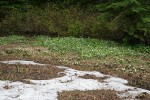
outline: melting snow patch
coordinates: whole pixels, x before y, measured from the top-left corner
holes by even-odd
[[[57,93],[60,92],[64,91],[81,90],[85,91],[86,90],[94,90],[109,89],[117,91],[121,92],[119,93],[121,94],[117,94],[121,97],[119,98],[131,96],[133,99],[138,95],[143,92],[148,92],[146,93],[150,94],[150,91],[148,90],[143,89],[125,85],[126,83],[127,85],[128,81],[123,79],[114,77],[109,75],[105,75],[101,73],[94,71],[93,72],[87,71],[80,71],[76,70],[66,67],[60,66],[56,66],[59,68],[65,69],[65,71],[64,72],[60,72],[65,74],[65,76],[48,80],[32,80],[30,81],[34,84],[27,84],[20,82],[1,81],[0,82],[0,100],[31,100],[29,99],[38,100],[57,100]],[[41,65],[45,65],[43,64],[36,63],[32,61],[12,60],[14,61],[1,61],[2,63],[15,64],[26,64]],[[78,76],[83,76],[87,74],[91,75],[95,75],[97,77],[104,77],[106,76],[109,77],[102,82],[97,81],[99,80],[89,79],[84,79]],[[11,86],[11,88],[9,89],[2,88],[6,86]]]
[[[1,63],[10,64],[16,64],[29,65],[44,65],[46,64],[41,64],[33,62],[34,61],[30,61],[18,60],[12,60],[10,61],[0,61]]]

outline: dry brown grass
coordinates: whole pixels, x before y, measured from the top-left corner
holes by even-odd
[[[93,79],[97,80],[101,82],[104,82],[102,81],[108,78],[109,77],[104,76],[106,77],[96,77],[95,75],[91,75],[87,74],[83,76],[79,76],[80,78],[89,79]]]
[[[20,64],[14,65],[4,64],[0,63],[0,80],[4,80],[17,81],[25,82],[26,80],[26,82],[30,80],[30,79],[37,80],[45,80],[54,78],[58,77],[57,73],[63,71],[62,69],[59,69],[53,66],[47,65],[49,66],[45,66],[31,65],[18,65]]]
[[[148,93],[144,92],[142,93],[137,96],[136,95],[136,99],[143,100],[150,100],[150,95]]]
[[[111,90],[94,90],[92,91],[66,91],[58,94],[58,100],[120,100],[115,91]]]

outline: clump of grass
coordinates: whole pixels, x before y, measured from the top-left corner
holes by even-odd
[[[3,51],[7,54],[16,54],[29,55],[27,51],[19,49],[15,49],[9,48]]]

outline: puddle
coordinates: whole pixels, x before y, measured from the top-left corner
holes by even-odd
[[[94,71],[81,71],[77,70],[62,66],[55,66],[58,68],[64,69],[64,72],[60,72],[63,73],[64,76],[58,78],[54,78],[50,80],[31,80],[32,83],[35,83],[33,84],[27,84],[20,82],[0,81],[0,94],[1,100],[25,100],[31,99],[36,100],[57,100],[58,94],[58,92],[68,91],[79,90],[83,91],[92,90],[114,90],[119,92],[119,94],[118,94],[120,98],[129,97],[130,97],[133,99],[140,94],[144,92],[150,94],[150,91],[148,90],[125,85],[129,82],[127,80],[115,77],[109,75],[105,75],[101,73]],[[12,61],[1,61],[1,63],[14,64],[25,64],[42,65],[42,66],[46,64],[40,64],[32,61],[14,60]],[[106,77],[102,82],[94,79],[85,79],[80,76],[88,75],[93,75],[97,77],[102,77],[100,78]],[[5,86],[9,86],[14,87],[9,89],[2,88]]]

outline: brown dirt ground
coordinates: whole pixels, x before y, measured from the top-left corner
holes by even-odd
[[[136,99],[141,100],[150,100],[150,95],[148,93],[144,92],[142,93],[137,96],[136,95]]]
[[[102,81],[108,78],[109,77],[96,77],[95,75],[91,75],[87,74],[83,76],[79,76],[80,78],[89,79],[93,79],[97,80],[101,82],[104,82]]]
[[[58,77],[57,73],[63,71],[62,69],[59,69],[53,66],[46,66],[30,65],[14,65],[4,64],[0,63],[0,80],[4,80],[17,81],[26,82],[30,80],[28,79],[39,80],[45,80],[54,78]]]
[[[69,92],[66,91],[58,94],[58,100],[120,100],[120,99],[117,95],[115,91],[111,90],[95,90],[93,91],[67,91]]]

